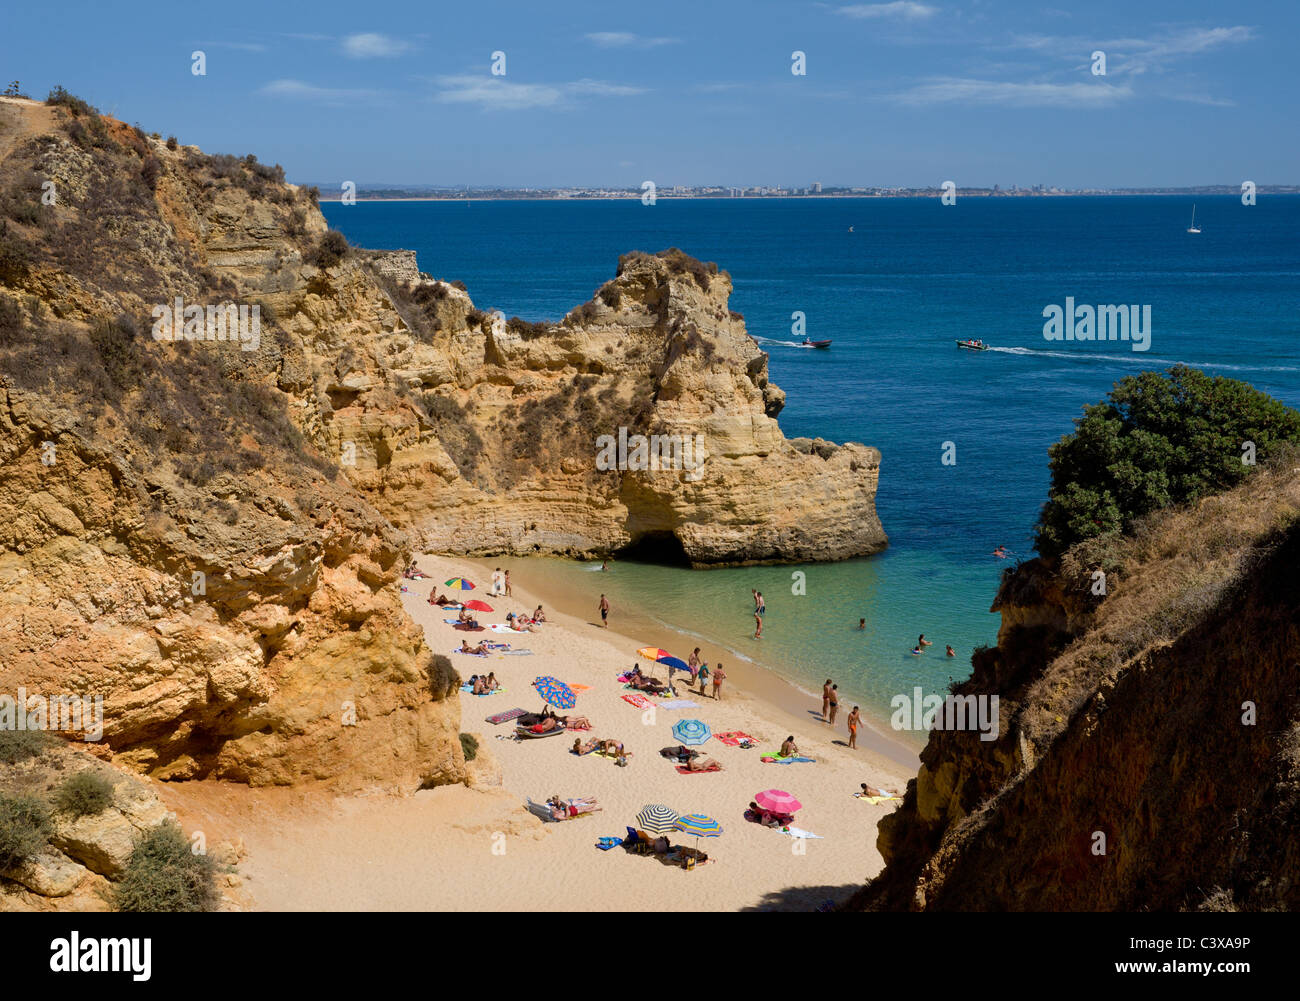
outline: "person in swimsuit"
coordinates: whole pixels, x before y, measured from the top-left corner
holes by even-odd
[[[542,623],[546,621],[542,606],[538,605],[532,617],[534,623]]]
[[[697,676],[699,683],[699,693],[702,697],[705,693],[705,687],[710,671],[706,664],[701,666]]]
[[[601,593],[599,608],[603,627],[607,629],[608,625],[607,621],[610,608],[610,605],[605,595]]]
[[[694,685],[696,681],[699,670],[702,664],[700,656],[700,648],[695,648],[688,660],[688,668],[690,672],[690,685]]]
[[[720,701],[720,694],[722,683],[726,677],[725,673],[720,662],[713,669],[712,681],[713,691],[713,698]]]
[[[918,638],[916,646],[917,649],[922,649],[927,646],[933,645],[932,642],[925,639],[924,634],[921,634]]]
[[[782,744],[779,752],[781,757],[789,757],[798,754],[798,748],[794,741],[793,735],[789,735]]]
[[[504,571],[504,578],[503,576],[505,596],[512,596],[510,578],[510,572],[508,569]]]
[[[490,672],[485,683],[485,687],[489,692],[496,691],[500,688],[500,683],[495,677],[494,672]],[[484,644],[480,644],[480,648],[484,646]]]
[[[955,651],[950,644],[946,646],[946,655],[950,657],[955,657],[956,655]]]
[[[858,726],[860,722],[860,710],[858,706],[854,707],[848,718],[849,740],[848,747],[851,749],[856,749],[856,742]]]
[[[865,631],[865,618],[860,618],[858,629],[860,631]]]
[[[829,677],[824,683],[822,699],[822,706],[821,713],[823,720],[828,720],[832,681]]]
[[[763,625],[762,613],[757,609],[754,613],[754,617],[756,625],[756,630],[754,638],[761,638]]]
[[[828,723],[833,726],[838,712],[838,684],[833,684],[831,688],[829,707],[829,714]]]
[[[756,598],[757,606],[756,611],[759,616],[765,616],[765,600],[761,592],[756,592]]]

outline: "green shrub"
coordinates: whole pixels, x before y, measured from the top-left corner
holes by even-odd
[[[1084,408],[1084,416],[1076,422],[1076,430],[1049,448],[1051,485],[1037,528],[1036,548],[1046,557],[1057,557],[1079,541],[1129,530],[1136,519],[1164,507],[1190,503],[1204,496],[1227,490],[1245,478],[1254,467],[1243,463],[1243,443],[1252,442],[1259,465],[1288,442],[1300,442],[1300,413],[1244,383],[1179,365],[1164,373],[1146,372],[1120,380],[1105,401]]]
[[[16,764],[38,755],[53,745],[55,739],[48,732],[41,730],[16,730],[0,729],[0,763],[9,765]]]
[[[114,796],[112,783],[97,773],[87,770],[78,773],[66,779],[55,794],[54,802],[57,810],[76,817],[93,816],[99,814],[112,805]]]
[[[216,865],[207,855],[196,855],[178,825],[170,822],[149,831],[131,853],[123,878],[113,890],[112,903],[116,910],[130,912],[190,912],[215,910],[219,898],[215,883]]]
[[[47,843],[52,827],[47,807],[38,799],[28,796],[12,797],[0,794],[0,870],[12,868],[41,851]]]
[[[475,760],[478,751],[479,745],[477,738],[470,734],[460,733],[460,741],[465,761],[469,762]]]
[[[348,242],[341,232],[334,230],[329,230],[323,235],[311,261],[320,269],[327,269],[336,265],[343,259],[349,248]]]
[[[98,116],[97,110],[87,102],[71,94],[62,85],[56,85],[49,93],[46,100],[46,105],[61,105],[68,108],[74,116]]]

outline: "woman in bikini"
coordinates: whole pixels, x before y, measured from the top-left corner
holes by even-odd
[[[848,718],[849,739],[848,746],[851,749],[856,749],[856,741],[858,726],[860,722],[860,710],[858,706],[854,707]]]
[[[581,756],[589,753],[595,750],[601,742],[594,738],[583,743],[580,738],[576,738],[572,749],[572,753]]]

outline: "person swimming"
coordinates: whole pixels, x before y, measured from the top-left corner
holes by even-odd
[[[865,618],[860,618],[858,627],[856,628],[860,631],[865,630]]]
[[[946,645],[946,655],[950,657],[954,657],[957,655],[951,645]]]

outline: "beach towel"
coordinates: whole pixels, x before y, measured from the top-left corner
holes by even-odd
[[[590,690],[591,686],[575,683],[568,686],[574,693],[579,693]]]
[[[514,708],[485,718],[486,722],[496,725],[516,719],[521,716],[526,715],[526,710],[519,708]]]
[[[868,803],[870,805],[878,805],[885,802],[892,801],[902,801],[902,797],[895,795],[873,796],[866,796],[860,794],[853,794],[854,798],[860,801]]]
[[[465,651],[458,648],[451,650],[451,654],[460,654],[481,657],[485,657],[489,655],[486,653],[481,653]]]
[[[484,627],[480,626],[470,626],[467,624],[462,623],[454,626],[453,628],[460,631],[472,631],[476,632],[480,631],[484,631]]]
[[[726,732],[715,733],[713,736],[727,746],[741,746],[742,743],[755,743],[755,738],[741,731],[730,731]]]
[[[459,619],[443,619],[444,623],[449,624],[456,625],[460,624]]]
[[[638,693],[630,695],[623,695],[622,700],[639,709],[645,709],[652,708],[654,704],[649,701],[644,695]]]
[[[595,847],[603,851],[607,851],[622,844],[624,839],[614,836],[601,836],[598,840]]]
[[[497,633],[514,633],[518,631],[505,624],[495,623],[497,624],[489,624],[487,628]],[[453,622],[457,620],[443,620],[446,621]]]
[[[486,649],[501,652],[508,651],[512,645],[508,643],[484,643]]]
[[[526,649],[511,649],[507,650],[501,651],[503,655],[533,655],[533,651]]]
[[[801,763],[808,763],[815,762],[816,759],[802,756],[783,757],[774,751],[763,755],[761,759],[764,763],[776,763],[780,764]]]
[[[667,709],[677,709],[696,708],[699,704],[693,701],[684,699],[675,699],[660,703],[660,707]]]
[[[790,827],[776,830],[793,838],[810,839],[823,839],[822,837],[797,827]]]
[[[697,769],[693,770],[684,765],[680,765],[675,768],[680,774],[701,774],[714,772],[718,772],[724,770],[720,763],[716,763],[705,769]]]

